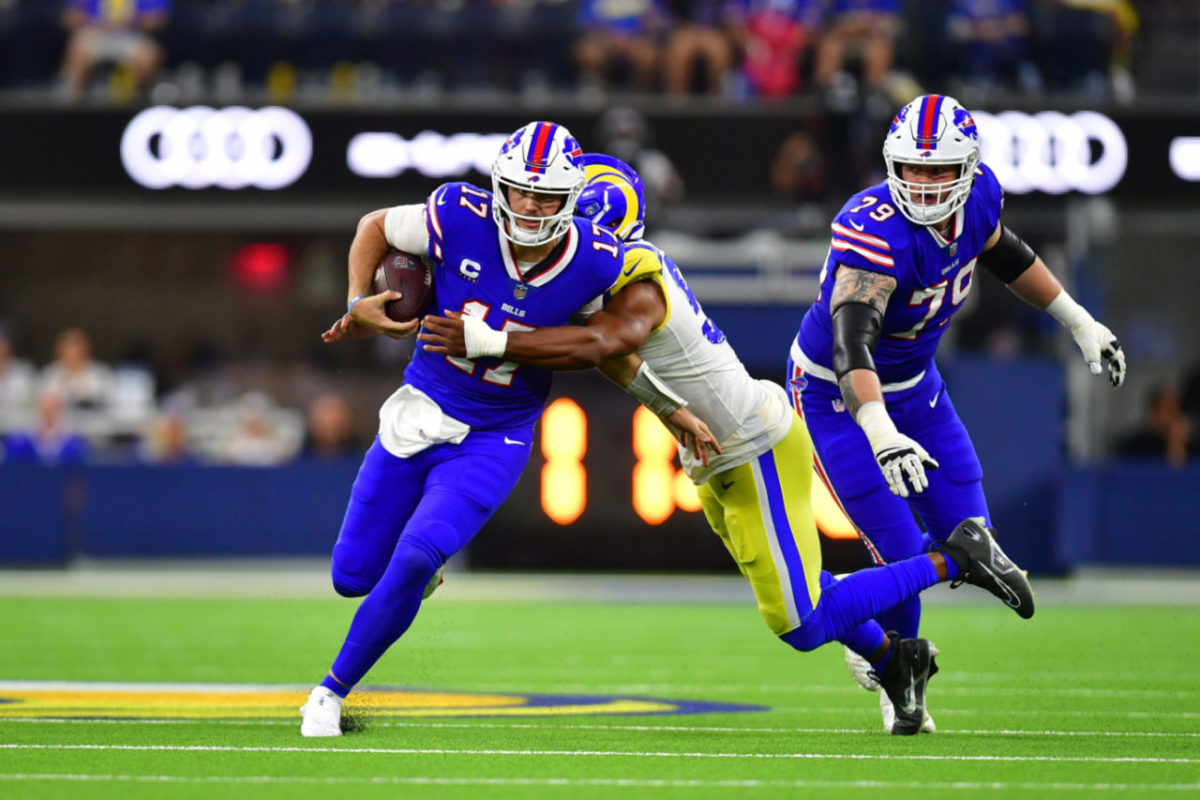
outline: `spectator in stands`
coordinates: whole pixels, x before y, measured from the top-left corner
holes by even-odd
[[[1162,460],[1174,468],[1182,468],[1188,459],[1200,452],[1200,442],[1192,432],[1192,425],[1183,412],[1178,390],[1171,386],[1159,385],[1151,390],[1147,407],[1148,415],[1144,426],[1121,439],[1115,448],[1118,455],[1129,457],[1151,457]]]
[[[802,62],[820,22],[819,5],[815,0],[739,0],[731,4],[730,30],[742,56],[740,68],[743,90],[751,95],[767,98],[780,98],[799,93],[802,88]]]
[[[657,218],[665,207],[678,203],[684,195],[684,182],[671,160],[666,154],[651,145],[651,131],[644,117],[635,109],[625,106],[613,106],[602,115],[598,123],[597,138],[602,144],[598,151],[618,158],[630,165],[639,173],[644,182],[647,207],[646,218]]]
[[[776,193],[794,202],[801,204],[821,201],[827,194],[827,163],[817,138],[808,131],[800,130],[788,136],[778,150],[771,168],[770,180],[772,188]]]
[[[85,438],[75,431],[69,421],[69,410],[63,397],[51,387],[42,390],[38,397],[36,417],[32,425],[25,429],[16,431],[3,438],[3,459],[9,463],[73,464],[82,463],[88,457],[88,446]]]
[[[1037,26],[1046,38],[1042,42],[1041,66],[1049,88],[1063,91],[1082,92],[1096,98],[1111,95],[1120,100],[1132,100],[1136,91],[1130,68],[1134,38],[1140,23],[1139,15],[1130,0],[1055,0],[1050,4],[1048,24]]]
[[[343,395],[333,392],[328,392],[318,396],[313,400],[308,409],[305,439],[301,453],[305,457],[320,459],[337,459],[350,456],[357,457],[362,453],[363,443],[359,441],[354,429],[353,414],[349,404]]]
[[[141,460],[150,463],[166,465],[180,465],[195,464],[200,461],[190,445],[187,421],[183,413],[175,409],[167,409],[151,420],[142,443],[140,454]]]
[[[959,75],[969,89],[984,91],[997,88],[1015,89],[1022,66],[1028,69],[1026,41],[1030,26],[1025,0],[953,0],[947,22],[947,33],[956,50]]]
[[[278,430],[272,417],[275,405],[266,394],[259,392],[247,392],[237,402],[237,427],[222,449],[223,460],[229,463],[245,466],[274,466],[287,461],[295,454]]]
[[[107,411],[112,395],[114,379],[111,368],[93,359],[91,341],[87,333],[81,328],[74,327],[63,330],[56,339],[54,360],[42,370],[40,383],[42,390],[51,389],[61,396],[71,410]]]
[[[12,339],[6,328],[0,326],[0,433],[11,431],[23,423],[32,405],[35,394],[35,369],[30,363],[16,356]]]
[[[901,28],[900,0],[832,0],[816,50],[814,77],[821,88],[828,93],[839,89],[840,85],[853,83],[845,68],[848,57],[857,57],[861,63],[861,83],[868,94],[880,94],[885,92],[887,81],[892,71],[895,54],[895,42]]]
[[[665,89],[668,95],[684,96],[692,93],[697,67],[704,78],[704,90],[711,95],[724,94],[730,79],[735,57],[734,46],[726,27],[730,19],[730,3],[726,0],[676,0],[671,3],[675,23],[666,43],[662,58]]]
[[[116,63],[129,72],[129,94],[143,89],[163,64],[164,50],[151,34],[165,26],[170,13],[171,0],[126,0],[122,2],[107,0],[69,0],[65,15],[65,25],[70,31],[63,62],[63,71],[69,97],[75,101],[83,95],[94,67],[100,63]]]
[[[584,32],[575,44],[575,57],[585,81],[591,86],[604,90],[614,83],[618,72],[627,72],[632,88],[642,93],[654,90],[661,38],[667,30],[669,18],[662,0],[626,0],[622,3],[611,0],[584,0],[579,5],[579,22]]]

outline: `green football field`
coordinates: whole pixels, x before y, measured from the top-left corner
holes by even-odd
[[[369,674],[349,720],[353,730],[338,740],[303,740],[296,708],[334,656],[356,604],[318,591],[241,591],[253,574],[198,593],[168,578],[143,591],[80,587],[0,572],[0,798],[91,798],[434,797],[438,798],[959,797],[1155,797],[1200,794],[1200,605],[1108,605],[1103,590],[1080,602],[1069,585],[1050,592],[1030,623],[993,603],[939,587],[926,605],[925,632],[943,650],[928,699],[939,733],[914,737],[888,737],[880,726],[876,696],[856,688],[843,668],[840,646],[800,655],[773,640],[735,582],[645,578],[608,582],[600,577],[537,579],[482,585],[476,575],[456,575],[428,602],[408,635]]]

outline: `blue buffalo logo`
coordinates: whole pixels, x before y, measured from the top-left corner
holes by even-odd
[[[960,107],[954,110],[954,124],[964,135],[973,140],[978,140],[978,136],[976,124],[971,115],[968,111]]]
[[[906,119],[909,109],[907,105],[899,109],[891,124],[889,133],[893,134],[897,132]]]
[[[579,161],[583,154],[582,149],[576,140],[572,137],[565,137],[563,144],[564,152],[569,163],[574,166],[583,168]]]

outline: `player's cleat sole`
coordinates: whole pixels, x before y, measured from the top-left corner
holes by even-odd
[[[344,700],[326,687],[319,685],[312,690],[306,703],[299,708],[302,717],[301,734],[305,737],[329,737],[342,736],[341,723],[341,713]]]
[[[951,588],[967,583],[983,588],[1001,600],[1023,618],[1032,618],[1035,608],[1035,595],[1026,573],[1007,557],[981,519],[969,517],[957,526],[946,541],[939,543],[935,548],[953,560],[959,569],[959,577],[951,584]]]
[[[893,735],[914,735],[920,732],[925,720],[925,698],[928,681],[938,671],[934,658],[939,652],[932,643],[924,639],[900,639],[898,635],[891,632],[892,652],[882,675],[878,678],[880,686],[890,699],[895,716],[890,731]]]

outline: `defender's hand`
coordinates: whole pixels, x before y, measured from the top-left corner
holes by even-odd
[[[321,339],[327,343],[335,342],[345,338],[362,339],[374,337],[376,333],[360,325],[351,318],[349,314],[345,314],[333,323],[329,329],[321,334]]]
[[[1113,387],[1118,387],[1123,383],[1126,367],[1125,356],[1117,338],[1106,326],[1094,320],[1090,320],[1069,330],[1072,335],[1083,356],[1092,374],[1099,375],[1102,371],[1102,362],[1106,362],[1110,381]]]
[[[875,458],[893,494],[903,498],[909,497],[909,485],[914,493],[922,493],[928,486],[927,469],[937,469],[939,465],[919,443],[904,434],[897,432],[871,444]]]
[[[402,323],[394,321],[385,314],[384,306],[388,302],[402,298],[401,292],[389,291],[363,297],[354,302],[348,314],[353,322],[370,331],[394,338],[405,338],[416,333],[420,326],[420,321],[416,319]]]
[[[689,411],[686,407],[682,407],[663,419],[664,423],[679,442],[692,450],[694,456],[701,461],[704,466],[709,466],[710,450],[718,455],[722,453],[720,445],[705,423]]]
[[[467,357],[467,351],[465,338],[464,323],[460,314],[456,312],[447,312],[447,316],[438,316],[428,315],[421,320],[423,330],[418,336],[418,340],[425,343],[422,348],[428,352],[457,357]]]

